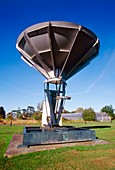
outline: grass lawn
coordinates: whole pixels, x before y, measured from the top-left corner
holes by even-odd
[[[84,123],[74,122],[68,122],[63,124],[66,125],[70,125],[78,127],[91,126],[96,132],[96,136],[100,139],[106,140],[110,142],[109,144],[100,145],[92,146],[79,146],[60,148],[55,150],[43,151],[17,156],[12,158],[8,158],[4,157],[4,154],[12,138],[12,135],[15,134],[22,133],[23,131],[24,126],[14,125],[15,126],[4,125],[0,125],[0,170],[115,170],[115,121],[112,122],[114,123],[109,123],[89,122],[85,125]],[[112,126],[109,128],[110,127],[102,128],[98,128],[98,126]],[[94,128],[93,126],[95,126],[95,130]]]

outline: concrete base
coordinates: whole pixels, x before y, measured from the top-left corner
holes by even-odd
[[[28,146],[28,147],[31,146],[44,144],[48,144],[65,143],[73,142],[86,141],[92,141],[96,140],[96,134],[94,130],[90,130],[82,128],[68,127],[63,126],[61,127],[44,128],[36,127],[26,127],[24,128],[23,141],[23,145]]]

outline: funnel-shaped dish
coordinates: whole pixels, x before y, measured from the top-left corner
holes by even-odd
[[[98,54],[99,45],[99,41],[97,37],[93,32],[86,28],[80,25],[78,25],[68,22],[54,22],[50,21],[52,22],[46,22],[34,25],[28,28],[22,32],[18,38],[16,48],[17,46],[17,48],[21,54],[24,61],[36,68],[39,71],[48,79],[56,79],[54,78],[67,80],[68,79],[74,75],[79,71],[89,64],[92,59]]]

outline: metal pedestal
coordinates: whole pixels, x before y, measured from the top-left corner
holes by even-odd
[[[96,135],[94,130],[90,130],[82,128],[68,127],[63,126],[61,127],[44,128],[36,127],[25,127],[23,137],[23,145],[27,146],[31,146],[45,144],[50,144],[65,143],[74,142],[87,141],[91,141],[96,139]]]

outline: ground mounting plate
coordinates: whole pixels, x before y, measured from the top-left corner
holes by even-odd
[[[28,147],[31,146],[44,144],[48,144],[65,143],[73,142],[88,141],[92,141],[96,140],[96,134],[94,130],[92,130],[81,128],[76,128],[72,126],[63,126],[61,127],[44,128],[38,127],[26,127],[24,128],[23,141],[23,145],[28,146]]]

